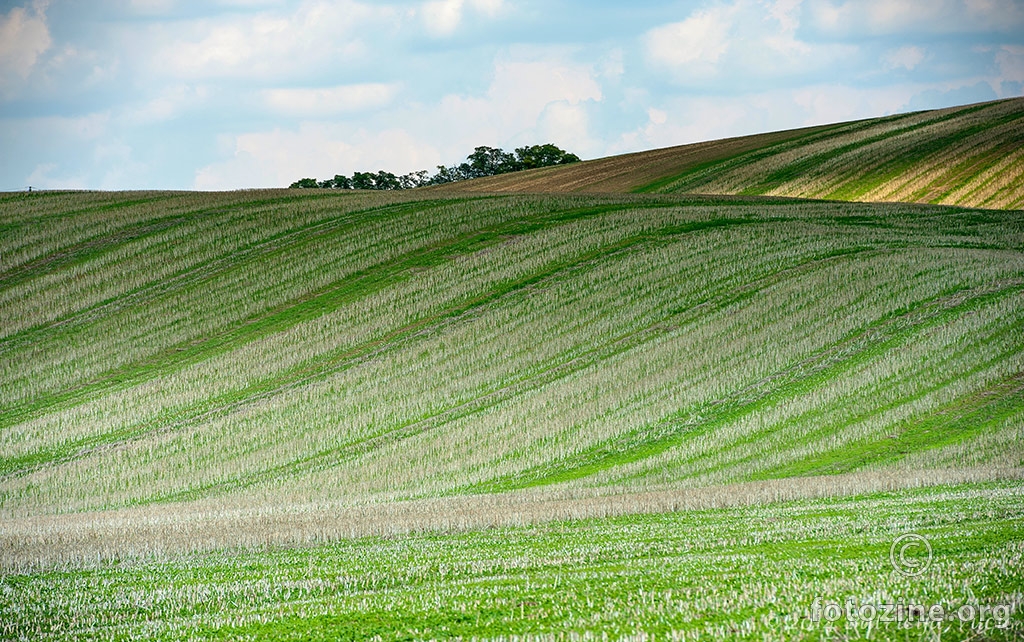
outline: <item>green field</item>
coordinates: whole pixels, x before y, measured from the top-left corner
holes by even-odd
[[[31,193],[0,198],[0,639],[274,638],[315,639],[603,639],[769,638],[1016,639],[1023,633],[1024,471],[1024,216],[1020,210],[796,199],[759,195],[691,196],[693,172],[656,186],[663,194],[470,194],[452,188],[389,192],[273,190],[226,193]],[[813,617],[816,603],[913,604],[978,610],[970,621],[892,623]],[[890,548],[900,535],[920,535],[933,547],[926,571],[903,575],[890,562]],[[765,145],[812,145],[816,132]],[[871,124],[898,129],[921,115]],[[997,192],[1015,204],[1019,186]]]
[[[0,634],[87,639],[268,639],[323,640],[487,638],[520,639],[627,639],[635,640],[750,639],[1020,639],[1020,616],[1011,609],[1021,598],[1024,575],[1019,527],[1024,511],[1017,485],[984,485],[823,501],[799,501],[756,507],[561,522],[451,534],[344,540],[315,548],[193,555],[168,562],[102,566],[85,571],[62,571],[6,578],[0,604],[6,616]],[[934,550],[929,566],[916,576],[899,575],[889,561],[892,540],[909,530],[927,536]],[[922,606],[942,608],[942,612],[913,610]]]

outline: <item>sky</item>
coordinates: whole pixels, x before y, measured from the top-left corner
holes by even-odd
[[[1024,0],[700,0],[696,1],[520,0],[273,1],[261,0],[0,0],[0,189],[226,189],[285,186],[297,179],[384,169],[398,174],[458,163],[477,146],[514,147],[551,142],[586,159],[733,136],[929,109],[1024,95]]]

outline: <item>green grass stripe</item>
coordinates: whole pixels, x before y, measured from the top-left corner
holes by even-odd
[[[940,157],[954,145],[989,130],[1024,118],[1024,112],[1012,113],[952,132],[943,136],[935,136],[913,141],[908,148],[884,160],[881,164],[870,167],[858,177],[825,195],[827,199],[846,200],[857,200],[865,194],[883,184],[894,181],[932,157]],[[961,176],[961,184],[972,178]],[[1000,148],[996,148],[989,153],[997,154]],[[837,152],[836,156],[846,152]]]
[[[193,214],[178,214],[169,216],[149,219],[121,227],[115,231],[98,235],[58,249],[51,253],[31,260],[0,274],[0,289],[12,287],[37,277],[82,264],[116,248],[123,244],[159,234],[189,221]]]
[[[171,372],[329,312],[333,309],[410,277],[410,268],[433,265],[447,261],[450,255],[471,253],[500,242],[509,234],[523,234],[542,229],[550,229],[553,220],[565,223],[587,217],[597,216],[622,209],[611,205],[557,212],[545,217],[548,221],[517,221],[429,248],[421,248],[394,261],[356,274],[345,281],[344,285],[290,304],[253,323],[248,323],[202,343],[170,348],[149,361],[107,373],[102,381],[76,389],[55,394],[22,408],[5,409],[0,415],[8,426],[59,408],[81,403],[100,394],[133,386],[154,377]],[[622,250],[651,240],[650,235],[638,235],[610,247],[599,248],[565,261],[546,266],[539,272],[500,285],[493,290],[478,295],[358,347],[329,352],[282,374],[263,379],[259,383],[146,425],[90,437],[65,444],[60,447],[0,461],[0,476],[21,475],[40,466],[69,460],[98,448],[140,437],[165,424],[179,426],[234,407],[245,400],[254,401],[284,388],[318,379],[358,362],[368,354],[397,349],[401,340],[421,333],[427,328],[491,303],[513,292],[523,290],[554,275]],[[759,223],[759,220],[729,219],[694,223],[667,228],[665,234],[678,234],[734,224]]]
[[[793,179],[808,175],[813,169],[823,163],[870,145],[958,118],[968,114],[992,107],[992,105],[983,104],[967,108],[928,120],[890,131],[860,139],[801,159],[769,174],[739,193],[752,195],[766,193],[778,188]],[[917,161],[917,156],[912,160],[900,158],[896,162],[908,166]],[[957,134],[943,139],[943,145],[958,140]],[[931,148],[926,142],[926,148]]]
[[[869,466],[897,462],[908,454],[939,448],[964,441],[981,434],[1009,418],[1024,413],[1024,373],[1019,373],[995,383],[978,392],[954,400],[898,428],[892,435],[877,439],[862,439],[843,446],[841,450],[816,454],[788,464],[762,471],[750,476],[750,480],[829,474],[839,474],[856,470]]]
[[[535,368],[465,401],[391,427],[378,434],[317,452],[307,457],[266,469],[251,472],[233,479],[173,493],[157,498],[148,499],[139,503],[192,500],[212,494],[228,492],[266,482],[326,470],[395,441],[436,429],[445,424],[486,410],[526,392],[563,378],[654,339],[669,330],[663,319],[642,329],[613,337],[567,360],[554,359],[549,363]],[[642,234],[549,266],[535,273],[503,284],[491,291],[461,303],[426,322],[415,324],[381,342],[374,356],[400,349],[402,342],[414,336],[424,336],[427,331],[437,332],[444,330],[444,323],[456,321],[468,314],[556,278],[562,278],[589,265],[597,258],[607,259],[619,253],[645,245],[652,240],[650,235]],[[728,226],[762,224],[762,220],[726,219],[697,222],[663,228],[662,233],[673,236]],[[327,370],[306,368],[312,372],[300,380],[304,383],[323,378],[339,369],[333,367]],[[296,381],[295,375],[282,379],[291,385]],[[703,308],[702,304],[686,312],[693,314]]]
[[[696,322],[707,315],[749,299],[761,292],[797,275],[823,268],[832,263],[843,261],[855,255],[863,256],[882,253],[882,249],[846,248],[810,257],[795,266],[787,267],[710,298],[689,308],[674,310],[671,315],[657,322],[657,326],[666,328],[675,333]],[[592,472],[623,463],[627,463],[646,456],[642,455],[633,459],[629,453],[636,454],[651,444],[652,432],[648,429],[629,433],[595,446],[586,453],[574,455],[570,467],[580,464],[585,469],[592,462],[598,466]],[[535,471],[515,474],[496,481],[492,480],[464,488],[456,492],[495,492],[523,487],[518,485],[521,477],[547,477],[548,473],[539,474]],[[557,462],[554,475],[561,475],[564,471],[561,466],[568,462]],[[611,462],[610,457],[625,456],[624,460]],[[748,394],[749,390],[745,389],[736,393],[736,397]],[[511,479],[515,480],[511,486],[505,484]],[[545,465],[538,470],[550,468]],[[713,407],[720,404],[711,404],[707,407]]]
[[[636,194],[669,193],[681,190],[666,189],[687,177],[697,175],[710,170],[723,169],[737,164],[771,156],[783,150],[802,145],[811,140],[816,139],[820,132],[816,131],[800,134],[794,133],[794,137],[786,140],[773,143],[761,149],[739,152],[734,155],[698,163],[686,168],[683,172],[662,177],[653,181],[631,189],[630,192]],[[821,130],[831,132],[844,126],[827,126]]]
[[[104,194],[111,200],[104,202],[67,209],[63,205],[73,193],[65,192],[40,192],[31,194],[16,195],[12,197],[0,198],[0,206],[6,206],[12,203],[22,204],[28,202],[35,202],[43,199],[60,201],[58,209],[47,214],[33,214],[25,219],[19,219],[13,222],[17,225],[23,225],[29,222],[47,221],[68,219],[87,214],[93,214],[101,212],[113,212],[131,207],[179,199],[183,194],[173,193],[157,193],[142,197],[131,198],[131,194],[116,193]]]
[[[194,285],[211,280],[228,271],[241,269],[247,261],[295,247],[326,234],[340,234],[351,230],[360,223],[378,216],[397,215],[451,205],[456,201],[423,201],[371,207],[308,223],[302,226],[287,229],[254,241],[244,246],[232,248],[225,254],[191,264],[171,274],[110,298],[71,312],[48,322],[24,329],[0,339],[0,354],[16,346],[39,341],[51,330],[65,331],[69,328],[92,322],[129,305],[140,305],[170,294],[187,285]],[[186,215],[191,220],[202,216],[246,211],[249,207],[246,202],[227,207],[217,207],[190,212]],[[478,199],[459,199],[459,203]]]
[[[615,438],[574,455],[571,461],[562,461],[506,476],[465,489],[470,492],[496,492],[547,485],[583,478],[608,469],[658,455],[692,438],[792,396],[803,394],[840,376],[857,365],[897,347],[921,331],[995,300],[1020,292],[1020,283],[972,292],[966,300],[958,301],[963,291],[951,292],[913,306],[907,311],[888,316],[823,349],[803,362],[722,399],[676,413],[651,426]]]
[[[633,193],[673,193],[689,191],[704,182],[706,174],[723,172],[744,165],[749,164],[837,135],[843,135],[875,127],[879,125],[911,117],[914,114],[899,114],[888,117],[827,126],[818,131],[810,132],[789,140],[776,143],[763,148],[739,153],[730,157],[698,164],[678,174],[662,178],[634,189]]]
[[[816,439],[821,440],[839,432],[841,428],[863,422],[873,417],[922,399],[966,377],[980,373],[1008,359],[1021,353],[1021,346],[1016,345],[1002,353],[970,368],[956,370],[944,379],[924,387],[914,393],[871,408],[844,421],[843,425],[829,424],[828,415],[834,408],[820,406],[765,430],[748,434],[722,448],[719,452],[731,450],[754,443],[768,441],[778,450],[789,450],[808,443]],[[703,476],[730,468],[760,458],[762,452],[711,466],[701,466],[700,471]],[[783,442],[786,426],[798,423],[817,424],[817,428],[801,435],[798,441]],[[823,459],[830,457],[837,462],[846,462],[852,453],[848,446],[844,445],[819,457]],[[1020,323],[1006,327],[989,339],[1019,336],[1021,331]],[[742,477],[736,481],[760,480],[782,477],[769,471],[753,473]],[[900,379],[908,378],[913,375],[893,376],[876,383],[876,387],[898,384]],[[987,426],[976,425],[970,428],[970,434],[963,432],[958,436],[957,441],[979,433]],[[920,451],[946,445],[947,441],[933,440],[932,445],[921,445]],[[883,437],[875,439],[863,439],[858,441],[874,444],[886,444]],[[847,470],[823,471],[819,474],[833,474]],[[860,468],[875,461],[869,461],[849,469]],[[963,347],[962,353],[970,352],[971,346]],[[689,459],[687,463],[696,463],[696,459]],[[839,400],[837,404],[842,405],[845,401]],[[950,402],[954,405],[960,402]]]
[[[512,222],[506,225],[414,250],[385,263],[357,271],[317,292],[311,292],[256,315],[236,320],[222,332],[205,337],[202,341],[189,340],[156,351],[146,359],[110,370],[74,388],[39,396],[29,402],[0,410],[0,429],[50,410],[77,404],[106,392],[124,389],[284,330],[298,323],[320,317],[342,306],[409,278],[412,269],[442,264],[454,255],[471,253],[503,241],[504,236],[539,229],[540,223]],[[566,222],[583,216],[600,214],[611,210],[606,207],[561,214]],[[241,269],[232,262],[226,265],[227,269]]]
[[[992,149],[967,159],[951,168],[941,177],[913,195],[914,199],[922,200],[929,196],[929,202],[937,204],[941,203],[963,186],[974,182],[977,178],[1003,161],[1008,154],[1015,151],[1024,145],[1024,136],[1020,140],[996,146]],[[974,192],[990,183],[994,177],[984,181],[969,192],[965,194],[963,198],[969,197]]]

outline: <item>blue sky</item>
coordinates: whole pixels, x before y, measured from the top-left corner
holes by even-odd
[[[299,177],[382,169],[398,173],[456,163],[478,145],[504,147],[551,142],[587,158],[738,135],[1024,95],[1024,0],[712,0],[708,1],[440,0],[382,2],[227,0],[188,2],[180,0],[0,0],[0,190],[35,188],[139,189],[149,188],[222,189],[286,185]]]

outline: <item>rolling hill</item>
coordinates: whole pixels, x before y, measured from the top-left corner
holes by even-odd
[[[4,236],[0,322],[3,516],[10,519],[140,508],[331,502],[376,505],[402,500],[476,497],[528,489],[562,493],[622,493],[884,470],[1017,466],[1022,400],[1024,261],[1020,212],[929,207],[668,196],[487,196],[422,200],[416,193],[377,194],[279,191],[218,194],[38,194],[4,197],[3,222],[21,233]]]
[[[14,638],[177,638],[432,639],[556,633],[774,638],[827,635],[807,622],[813,597],[896,595],[925,601],[944,585],[992,612],[1020,597],[1024,406],[1024,219],[1019,184],[992,177],[1019,174],[1022,101],[1017,100],[691,146],[409,192],[262,190],[235,192],[32,193],[0,196],[0,636]],[[908,531],[927,534],[937,550],[929,574],[892,574],[889,544]],[[822,198],[897,198],[986,203],[991,209],[779,198],[792,192]],[[986,629],[1009,640],[1024,625],[1018,616],[1014,628]],[[613,189],[653,193],[542,193]]]
[[[769,195],[874,202],[911,202],[1012,209],[1024,206],[1024,97],[993,102],[687,145],[606,158],[573,165],[491,177],[448,188],[463,192],[585,192],[631,192]]]

